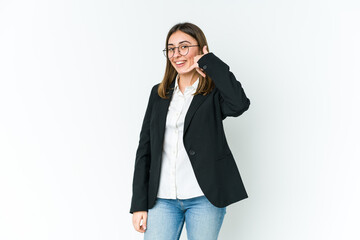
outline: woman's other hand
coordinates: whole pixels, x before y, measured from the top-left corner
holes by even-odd
[[[137,211],[133,213],[133,225],[136,231],[143,233],[145,232],[147,223],[147,211]],[[140,225],[141,219],[142,221],[142,225]]]

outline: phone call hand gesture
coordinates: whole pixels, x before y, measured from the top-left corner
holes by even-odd
[[[209,53],[207,49],[207,48],[206,44],[203,48],[203,54],[195,56],[193,59],[193,63],[186,71],[186,72],[190,72],[191,70],[196,69],[196,70],[201,76],[205,77],[206,75],[203,71],[199,66],[197,62],[201,57],[208,53]]]

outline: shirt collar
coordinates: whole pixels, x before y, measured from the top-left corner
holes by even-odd
[[[195,92],[197,88],[199,83],[199,77],[192,85],[187,87],[188,88],[192,88],[190,89],[195,90],[194,92]],[[177,74],[175,82],[175,86],[174,88],[175,92],[176,90],[180,91],[178,84],[178,82],[179,74]]]

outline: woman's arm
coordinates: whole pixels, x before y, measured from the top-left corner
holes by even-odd
[[[136,154],[134,169],[133,182],[132,188],[133,192],[130,213],[137,211],[148,211],[147,205],[149,177],[149,171],[151,158],[150,147],[150,121],[152,108],[155,94],[157,94],[157,84],[152,89],[150,94],[148,103],[141,129],[139,142]]]
[[[211,52],[209,52],[201,57],[197,62],[200,68],[203,69],[206,74],[209,75],[220,92],[220,101],[223,117],[223,119],[229,116],[235,117],[239,116],[249,108],[250,102],[245,93],[240,82],[236,79],[233,73],[229,70],[229,66]]]

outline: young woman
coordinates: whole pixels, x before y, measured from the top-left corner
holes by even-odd
[[[164,52],[167,60],[164,78],[161,83],[154,85],[151,91],[140,134],[140,138],[135,161],[133,183],[133,192],[130,211],[133,215],[133,226],[138,231],[144,233],[144,239],[169,240],[179,239],[185,221],[188,239],[194,240],[210,240],[217,239],[226,211],[226,206],[246,198],[247,194],[233,156],[226,140],[222,122],[227,116],[238,117],[249,108],[250,102],[245,94],[241,84],[229,70],[229,66],[212,53],[209,49],[205,36],[200,28],[193,24],[186,22],[177,24],[171,28],[167,36]]]

